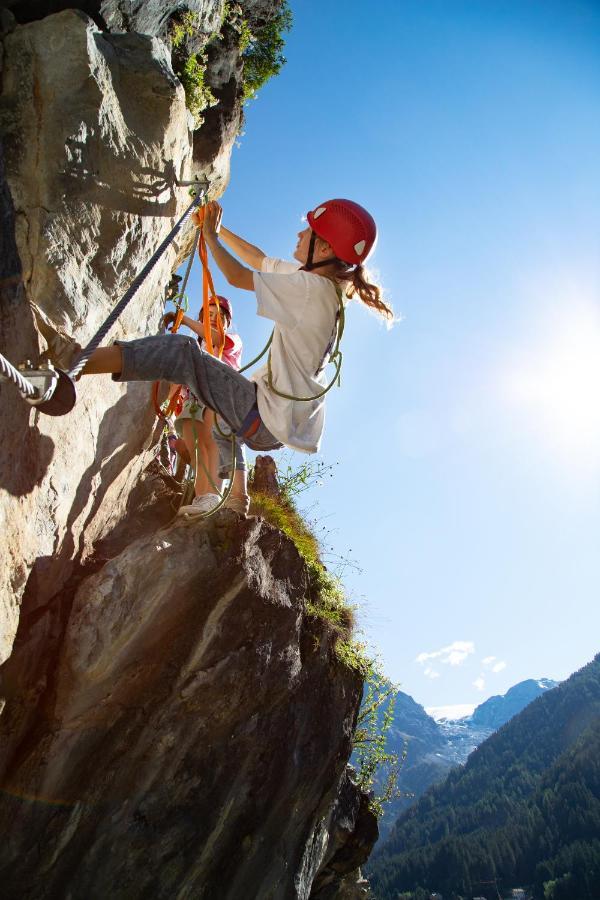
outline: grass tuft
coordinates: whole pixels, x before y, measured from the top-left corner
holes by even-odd
[[[355,623],[354,608],[348,603],[340,580],[326,570],[320,559],[319,542],[295,507],[290,499],[252,492],[250,514],[259,516],[281,531],[293,542],[306,565],[309,579],[310,593],[306,606],[307,613],[314,618],[326,623],[333,637],[334,651],[340,662],[365,676],[371,671],[372,661],[367,657],[365,645],[352,639]]]

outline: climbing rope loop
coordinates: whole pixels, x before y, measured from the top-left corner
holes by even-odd
[[[63,415],[71,411],[75,404],[76,394],[74,382],[66,373],[53,367],[48,361],[36,369],[28,360],[20,369],[16,368],[0,353],[0,380],[11,381],[16,385],[26,402],[48,415],[57,416]]]

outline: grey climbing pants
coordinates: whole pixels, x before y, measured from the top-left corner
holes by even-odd
[[[177,334],[167,334],[148,337],[131,341],[116,341],[122,350],[123,364],[121,373],[112,376],[115,381],[147,381],[164,380],[177,384],[185,384],[208,407],[218,415],[220,428],[226,436],[221,435],[216,427],[213,433],[219,452],[219,477],[228,477],[230,473],[232,453],[229,435],[241,430],[252,410],[256,408],[256,385],[229,366],[202,350],[195,338]],[[257,431],[249,438],[236,438],[236,466],[245,470],[245,462],[242,441],[254,450],[261,451],[277,449],[283,446],[264,425],[261,420]]]

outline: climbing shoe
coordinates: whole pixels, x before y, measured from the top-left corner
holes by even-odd
[[[192,504],[182,506],[178,511],[178,515],[183,515],[192,517],[205,515],[209,513],[217,507],[221,501],[221,497],[217,494],[210,493],[195,497]]]

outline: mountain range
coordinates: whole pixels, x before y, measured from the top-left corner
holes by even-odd
[[[453,769],[442,783],[433,786],[398,819],[388,840],[378,848],[367,871],[377,900],[395,900],[399,897],[421,900],[438,891],[446,898],[471,897],[498,898],[520,887],[536,900],[597,900],[600,895],[600,654],[592,662],[553,689],[547,689],[481,744],[469,757],[465,765]],[[493,703],[483,715],[495,715]]]
[[[388,733],[387,749],[401,756],[406,750],[406,757],[400,772],[398,786],[401,796],[389,802],[379,823],[381,844],[385,840],[399,815],[412,806],[428,787],[443,780],[453,767],[464,763],[472,752],[495,731],[520,712],[535,698],[557,686],[558,682],[544,678],[526,680],[513,686],[504,695],[492,696],[477,707],[471,715],[456,720],[444,718],[436,721],[409,695],[401,691],[397,693],[393,721]]]

